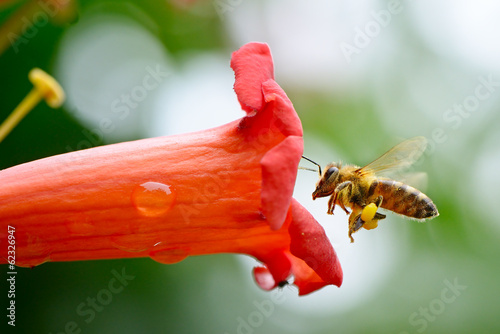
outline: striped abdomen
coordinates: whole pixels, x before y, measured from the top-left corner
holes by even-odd
[[[438,211],[435,205],[429,197],[415,188],[397,181],[386,179],[377,179],[371,186],[369,191],[375,198],[380,195],[384,198],[381,207],[399,214],[413,218],[420,219],[432,218],[438,215]]]

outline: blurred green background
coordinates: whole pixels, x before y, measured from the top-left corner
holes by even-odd
[[[149,0],[139,1],[55,0],[51,1],[0,1],[3,47],[0,56],[0,119],[4,120],[31,88],[26,73],[37,66],[56,76],[69,96],[63,107],[54,111],[41,102],[0,145],[0,169],[48,156],[104,144],[203,129],[243,116],[232,89],[233,75],[229,67],[230,53],[251,40],[269,43],[274,58],[276,78],[294,104],[304,126],[305,154],[323,165],[335,159],[363,166],[403,139],[419,135],[427,136],[430,146],[415,170],[428,173],[426,192],[438,206],[441,216],[423,225],[391,215],[375,230],[356,233],[354,245],[348,242],[346,216],[339,210],[334,217],[326,216],[326,199],[313,202],[310,198],[317,176],[304,170],[299,173],[295,196],[326,229],[344,267],[344,284],[340,289],[331,286],[299,299],[293,286],[271,292],[262,292],[250,278],[254,260],[234,255],[199,256],[171,266],[145,259],[43,264],[32,269],[19,269],[16,281],[16,328],[10,328],[4,315],[1,327],[19,333],[417,333],[500,333],[498,314],[500,307],[500,222],[495,210],[500,194],[500,93],[499,5],[492,1],[350,1]],[[106,292],[115,272],[133,276],[118,294]],[[93,298],[107,301],[90,312]],[[1,279],[0,290],[6,301],[6,279]]]

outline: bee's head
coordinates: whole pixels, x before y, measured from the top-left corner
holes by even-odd
[[[324,171],[316,185],[316,188],[312,195],[313,200],[319,197],[325,197],[331,195],[334,191],[338,183],[339,175],[339,171],[341,167],[340,163],[330,163],[325,167]]]

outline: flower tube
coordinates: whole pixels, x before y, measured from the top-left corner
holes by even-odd
[[[31,267],[47,261],[68,261],[144,257],[149,257],[162,263],[177,263],[188,256],[219,253],[238,253],[253,256],[265,265],[254,270],[256,281],[263,289],[272,289],[292,275],[301,295],[309,293],[329,284],[341,285],[342,271],[337,257],[321,226],[292,196],[298,166],[303,150],[301,123],[289,99],[273,78],[273,64],[268,45],[258,43],[250,43],[233,53],[231,64],[236,76],[234,88],[246,117],[218,127],[188,134],[146,139],[98,147],[42,159],[0,171],[0,216],[2,253],[6,251],[8,226],[14,227],[16,242],[16,265]],[[5,256],[3,262],[12,260]]]

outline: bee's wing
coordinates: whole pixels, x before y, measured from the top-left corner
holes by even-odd
[[[364,167],[358,170],[358,173],[363,174],[363,172],[369,172],[374,173],[380,176],[389,175],[387,174],[393,173],[397,170],[407,168],[417,161],[424,152],[428,142],[424,136],[411,138],[395,146],[380,157]]]
[[[404,172],[394,176],[394,179],[403,183],[411,186],[423,192],[427,189],[428,179],[427,173],[423,172],[408,172],[404,173]]]

